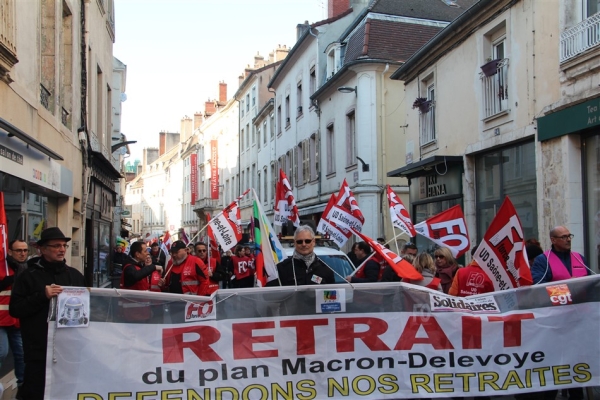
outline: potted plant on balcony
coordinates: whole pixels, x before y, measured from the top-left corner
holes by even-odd
[[[417,109],[418,108],[421,114],[423,114],[428,113],[430,109],[432,104],[432,100],[428,100],[427,98],[421,97],[417,97],[413,103],[412,107],[413,109]]]
[[[484,75],[488,77],[492,76],[496,74],[498,70],[498,65],[501,60],[502,59],[493,59],[493,61],[491,57],[488,57],[485,64],[480,67]]]

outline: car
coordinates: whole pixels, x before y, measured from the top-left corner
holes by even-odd
[[[345,277],[353,273],[355,267],[345,253],[339,250],[335,244],[330,240],[321,238],[317,236],[314,251],[317,256],[334,271],[335,283],[345,283]],[[280,241],[287,257],[291,257],[294,251],[293,238],[283,237]]]

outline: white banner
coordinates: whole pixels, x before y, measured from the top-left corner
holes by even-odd
[[[206,319],[186,323],[170,316],[180,304],[157,305],[152,324],[113,321],[103,303],[119,296],[114,290],[92,288],[91,321],[87,329],[57,329],[51,322],[49,334],[46,399],[106,400],[116,398],[222,399],[347,398],[378,399],[491,396],[600,385],[600,341],[595,333],[600,331],[600,309],[596,294],[600,281],[599,277],[587,277],[562,282],[558,285],[543,285],[463,298],[448,296],[416,286],[403,284],[364,284],[351,290],[337,286],[225,290],[217,292],[214,308],[202,306]]]

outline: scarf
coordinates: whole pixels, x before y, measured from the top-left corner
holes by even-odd
[[[293,256],[294,260],[295,259],[301,260],[305,262],[307,268],[313,263],[316,257],[316,253],[312,252],[308,255],[303,255],[299,253],[296,251],[294,251]]]

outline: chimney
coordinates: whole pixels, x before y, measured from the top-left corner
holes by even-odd
[[[214,114],[216,111],[216,110],[214,102],[215,101],[209,100],[205,102],[205,117],[207,118]]]
[[[238,76],[238,86],[241,86],[245,78],[244,74],[242,74]]]
[[[287,54],[288,54],[289,50],[286,46],[287,45],[278,45],[278,47],[275,51],[275,62],[280,61],[286,58]]]
[[[181,120],[180,137],[180,141],[182,142],[186,142],[188,138],[192,136],[193,121],[190,117],[186,115]]]
[[[297,24],[297,36],[296,41],[298,41],[302,35],[311,27],[306,19],[305,23],[301,24]]]
[[[166,137],[167,133],[165,131],[161,131],[160,133],[159,131],[159,156],[162,156],[166,151]]]
[[[254,57],[254,68],[256,69],[264,67],[265,65],[264,57],[262,56],[257,52],[257,53]]]
[[[227,101],[227,84],[223,81],[221,82],[219,82],[219,102],[224,103],[228,102]]]
[[[203,122],[203,117],[202,113],[198,112],[195,112],[194,115],[194,123],[193,130],[196,131],[200,127]]]
[[[350,8],[350,4],[349,0],[328,0],[328,19],[333,18],[341,14],[346,11]]]

